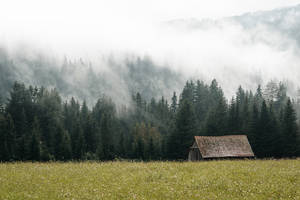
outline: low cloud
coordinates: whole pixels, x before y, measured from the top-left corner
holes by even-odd
[[[86,63],[82,66],[92,67],[95,72],[104,74],[111,77],[111,90],[122,91],[123,99],[130,99],[129,90],[120,78],[119,74],[112,70],[110,60],[116,65],[122,66],[127,59],[139,57],[150,57],[153,63],[159,66],[166,67],[181,75],[183,79],[202,79],[208,82],[213,78],[217,79],[228,97],[232,96],[240,84],[247,89],[255,90],[258,84],[264,84],[271,79],[275,79],[287,82],[294,89],[289,92],[295,96],[295,91],[300,84],[299,55],[299,41],[296,40],[297,32],[289,32],[285,30],[292,30],[300,16],[299,6],[289,10],[274,10],[270,15],[270,21],[265,21],[254,13],[241,16],[237,19],[233,17],[213,20],[209,19],[205,20],[188,19],[156,22],[150,21],[149,17],[145,16],[140,19],[132,20],[132,15],[128,13],[128,18],[115,17],[110,13],[106,12],[108,19],[99,19],[99,23],[93,23],[97,20],[84,21],[88,18],[79,18],[71,23],[67,20],[59,23],[59,16],[56,21],[45,17],[44,21],[49,22],[49,26],[38,21],[27,26],[4,26],[2,42],[10,51],[12,55],[21,54],[26,58],[34,60],[39,56],[45,56],[50,65],[59,67],[63,64],[65,56],[72,61],[81,59]],[[66,81],[71,84],[88,81],[85,76],[86,70],[82,71],[78,68],[72,77],[67,77]],[[272,22],[272,15],[275,19],[282,18],[280,29],[276,29],[276,21]],[[90,13],[84,12],[89,18],[97,17],[95,8]],[[19,67],[26,71],[26,67],[20,62]],[[33,76],[28,69],[25,77]],[[27,28],[32,31],[25,32],[19,31]],[[172,94],[167,88],[161,91]],[[8,30],[15,30],[12,36]],[[59,10],[59,14],[63,16],[63,10]],[[252,19],[257,20],[254,25]],[[35,26],[40,25],[39,30]],[[175,87],[180,87],[178,83]]]

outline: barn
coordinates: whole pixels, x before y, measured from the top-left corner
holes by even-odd
[[[195,136],[194,138],[195,140],[193,144],[190,148],[188,158],[189,161],[195,161],[205,159],[228,158],[251,158],[255,156],[250,145],[248,139],[246,135],[227,135],[225,136]]]

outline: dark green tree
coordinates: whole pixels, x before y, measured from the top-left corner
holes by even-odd
[[[73,133],[73,137],[71,138],[72,142],[72,148],[73,158],[78,160],[82,159],[86,152],[86,144],[83,131],[79,121],[77,121],[75,126],[76,128]]]
[[[0,114],[0,161],[8,161],[10,158],[8,147],[7,142],[8,144],[7,137],[7,129],[6,120],[4,116],[5,115]]]
[[[176,113],[177,109],[177,97],[176,92],[173,92],[172,101],[170,108],[171,109],[171,113],[174,114]]]
[[[258,107],[255,102],[252,107],[251,118],[250,117],[249,127],[249,131],[248,138],[254,152],[257,152],[259,148],[259,144],[258,146],[259,140],[259,136],[260,132],[259,127],[259,118],[260,114],[258,108]]]
[[[72,153],[71,140],[69,135],[67,131],[63,129],[63,127],[62,126],[58,126],[55,135],[55,140],[54,155],[56,160],[66,161],[72,158]],[[75,159],[79,159],[82,158],[77,155],[75,155],[74,157]]]
[[[193,137],[197,135],[196,122],[196,118],[194,112],[194,108],[190,101],[188,100],[184,100],[181,104],[178,111],[176,118],[175,128],[171,135],[170,136],[168,144],[169,148],[169,154],[172,159],[186,159],[188,153],[189,147],[192,143],[193,139]]]
[[[31,134],[30,148],[30,152],[29,156],[30,160],[35,161],[39,161],[40,159],[40,153],[41,149],[40,144],[40,134],[41,132],[38,119],[35,117],[34,119],[33,126]]]
[[[290,99],[288,99],[285,107],[283,116],[282,125],[282,134],[284,138],[284,148],[282,149],[285,153],[285,156],[291,157],[299,155],[299,137],[298,128],[296,120],[296,114]]]
[[[269,110],[265,101],[264,100],[261,107],[261,111],[259,119],[258,127],[258,131],[256,137],[256,152],[255,152],[258,157],[270,157],[274,156],[273,151],[275,147],[277,134],[276,132],[278,128],[277,125],[277,121],[273,112],[273,108],[272,108],[270,104],[270,106]]]
[[[113,121],[111,114],[108,113],[104,113],[101,122],[101,126],[100,128],[102,145],[103,159],[106,160],[110,160],[114,158],[114,153],[113,138],[112,123],[112,119]]]
[[[225,99],[219,99],[219,101],[215,108],[214,106],[208,115],[205,126],[205,131],[204,133],[205,135],[216,136],[224,135],[228,133],[228,128],[227,124],[228,120],[227,113],[227,105],[225,101]]]

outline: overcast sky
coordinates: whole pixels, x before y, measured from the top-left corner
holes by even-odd
[[[233,15],[261,10],[265,10],[294,5],[300,2],[296,0],[228,0],[224,1],[220,0],[211,0],[207,1],[195,0],[128,0],[111,0],[107,1],[103,0],[53,0],[49,1],[33,0],[22,1],[18,0],[10,0],[1,3],[1,22],[8,24],[12,23],[14,27],[24,22],[36,25],[36,23],[44,22],[48,22],[52,25],[67,23],[76,24],[86,22],[93,24],[100,24],[105,21],[109,23],[111,22],[132,20],[135,21],[157,21],[170,20],[176,18],[214,18]]]
[[[32,0],[20,1],[22,0],[9,0],[1,3],[0,14],[0,37],[5,40],[21,40],[37,42],[56,48],[58,46],[63,46],[66,51],[79,47],[88,49],[92,46],[97,46],[102,45],[108,47],[117,48],[126,46],[129,39],[133,43],[136,38],[136,45],[141,45],[143,40],[147,40],[149,35],[155,35],[159,34],[155,28],[160,22],[181,18],[218,18],[226,16],[238,15],[247,12],[272,9],[287,6],[294,5],[300,2],[296,0],[209,0],[207,1],[195,0],[93,0]]]

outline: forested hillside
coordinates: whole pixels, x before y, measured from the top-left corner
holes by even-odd
[[[101,61],[93,63],[87,59],[85,60],[80,58],[76,59],[65,58],[61,61],[56,57],[52,57],[42,52],[37,52],[36,49],[24,49],[19,47],[18,50],[11,52],[0,45],[0,93],[5,98],[9,96],[9,92],[15,81],[21,82],[27,85],[34,85],[43,86],[46,88],[56,88],[63,98],[70,98],[73,96],[81,101],[86,100],[88,105],[92,105],[96,103],[97,99],[104,94],[113,98],[117,104],[128,104],[131,100],[130,94],[140,92],[148,101],[153,97],[157,98],[163,94],[169,94],[169,90],[177,90],[184,82],[183,76],[172,70],[166,66],[161,66],[153,63],[151,59],[146,57],[141,58],[137,56],[125,57],[124,59],[111,57],[107,57]],[[119,59],[123,60],[120,62],[116,61]]]
[[[225,29],[229,26],[237,26],[241,27],[251,35],[252,42],[260,42],[265,43],[269,45],[278,47],[282,50],[289,48],[289,44],[290,45],[300,46],[299,33],[299,27],[300,5],[297,5],[289,7],[282,8],[266,11],[259,11],[255,12],[247,13],[237,16],[232,16],[219,19],[215,20],[211,19],[204,19],[200,20],[194,19],[180,19],[168,21],[167,25],[171,26],[177,29],[185,29],[193,31],[198,30],[221,29]],[[279,37],[277,36],[282,36],[282,41],[278,41],[274,42],[274,37]]]
[[[260,85],[255,92],[244,90],[241,86],[231,100],[226,99],[221,88],[215,79],[209,85],[197,79],[197,81],[187,81],[180,94],[173,93],[173,97],[169,99],[162,97],[157,99],[153,98],[149,101],[139,93],[132,95],[132,103],[117,110],[114,100],[103,95],[90,109],[85,102],[81,103],[73,97],[70,101],[64,101],[56,89],[49,90],[42,87],[25,86],[21,83],[15,82],[11,90],[8,101],[1,101],[0,125],[0,161],[33,160],[39,161],[56,160],[111,160],[117,158],[152,160],[165,159],[163,160],[187,159],[188,150],[195,135],[210,135],[214,136],[232,134],[246,134],[257,157],[263,158],[268,157],[292,157],[300,155],[299,131],[295,109],[300,106],[300,101],[292,100],[286,95],[286,88],[284,84],[271,82],[262,89]]]

